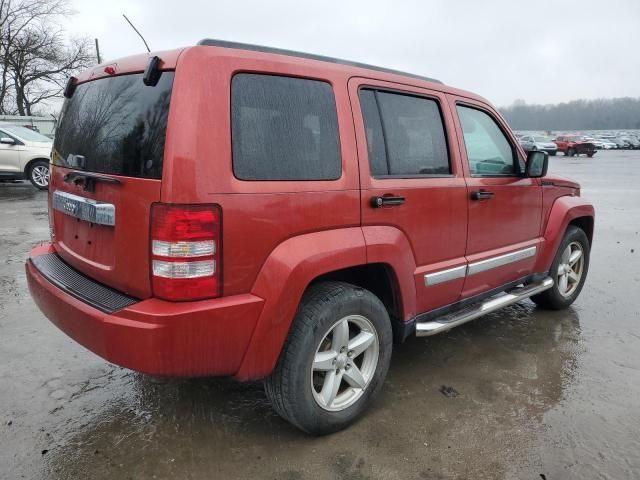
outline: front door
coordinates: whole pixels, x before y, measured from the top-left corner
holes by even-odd
[[[6,172],[17,173],[21,172],[21,162],[20,160],[21,152],[24,148],[19,141],[0,129],[0,138],[9,138],[14,140],[15,144],[4,143],[0,143],[0,172]]]
[[[409,267],[416,292],[416,311],[404,315],[419,313],[457,301],[464,281],[467,216],[466,185],[457,149],[452,147],[456,140],[451,121],[451,113],[447,108],[445,95],[435,91],[364,78],[352,78],[349,84],[350,97],[356,129],[360,173],[362,222],[369,262],[376,262],[376,242],[385,236],[385,242],[398,244],[397,257],[401,260],[411,257],[416,261]]]
[[[468,191],[468,230],[466,252],[468,267],[462,297],[468,297],[522,278],[532,272],[540,241],[542,198],[542,189],[540,180],[523,177],[524,161],[515,139],[498,114],[483,104],[460,97],[449,96],[451,110],[455,113],[460,149],[462,153]]]

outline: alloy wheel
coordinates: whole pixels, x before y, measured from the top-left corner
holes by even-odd
[[[584,251],[582,245],[577,242],[571,242],[565,249],[562,254],[557,273],[557,284],[559,292],[564,298],[569,297],[575,292],[579,285],[581,280],[584,268]]]
[[[42,187],[47,187],[49,183],[49,168],[42,165],[38,165],[32,168],[31,174],[33,181],[37,186]]]
[[[349,315],[335,322],[324,336],[316,351],[311,369],[311,387],[314,398],[320,407],[328,411],[341,411],[354,404],[363,394],[374,376],[378,362],[379,352],[379,340],[376,330],[373,325],[366,317],[359,315]]]

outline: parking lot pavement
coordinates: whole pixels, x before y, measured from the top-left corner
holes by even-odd
[[[578,303],[565,312],[538,311],[529,300],[429,340],[413,339],[395,349],[392,364],[382,397],[359,423],[346,431],[324,438],[309,438],[273,414],[258,383],[240,384],[224,379],[156,379],[110,365],[67,338],[44,318],[30,299],[22,267],[27,249],[48,237],[46,195],[27,184],[0,184],[0,319],[0,479],[110,478],[172,478],[375,479],[500,478],[545,479],[638,478],[640,469],[640,152],[607,151],[590,158],[551,157],[551,171],[575,178],[583,184],[582,194],[596,203],[596,231],[589,277]]]

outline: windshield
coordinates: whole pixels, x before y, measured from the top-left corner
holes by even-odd
[[[533,137],[535,142],[549,142],[551,141],[548,137],[540,136],[535,136]]]
[[[72,97],[65,101],[56,133],[52,157],[54,164],[81,170],[144,178],[161,178],[165,136],[171,91],[174,77],[174,72],[163,72],[157,86],[147,86],[143,83],[142,74],[125,75],[92,81],[79,85]]]
[[[2,125],[0,128],[9,134],[14,135],[21,140],[37,142],[51,142],[51,139],[43,135],[28,128],[22,126],[14,125]]]

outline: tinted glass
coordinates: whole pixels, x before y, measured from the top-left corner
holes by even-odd
[[[389,170],[385,148],[383,131],[374,91],[372,90],[360,90],[359,96],[365,127],[367,144],[368,156],[371,174],[374,176],[388,175]]]
[[[364,101],[362,108],[366,127],[371,171],[374,176],[386,175],[401,176],[450,174],[447,146],[442,119],[437,103],[429,99],[380,91],[362,90],[361,97]],[[380,117],[375,116],[374,103],[376,99]],[[385,143],[380,140],[381,135]]]
[[[331,85],[321,81],[255,74],[239,74],[233,77],[231,99],[232,125],[233,168],[235,176],[244,180],[333,180],[342,176],[335,102]]]
[[[457,110],[462,129],[471,175],[487,175],[491,176],[514,175],[516,171],[514,160],[514,153],[510,143],[494,120],[487,114],[479,110],[462,106],[457,106]]]
[[[125,75],[96,80],[79,85],[71,99],[66,99],[54,140],[53,162],[58,165],[89,171],[144,178],[161,178],[165,135],[174,72],[163,72],[157,86],[145,86],[142,80],[142,74]]]

